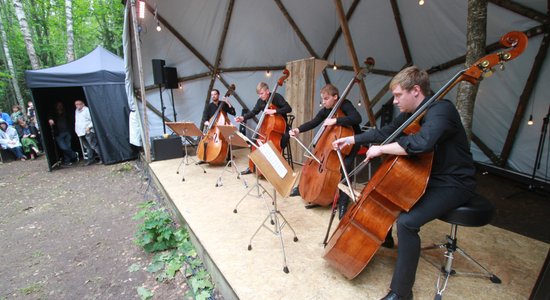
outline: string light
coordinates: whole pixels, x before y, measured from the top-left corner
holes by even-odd
[[[156,31],[157,30],[159,33],[162,29],[159,22],[157,21]]]
[[[182,83],[178,83],[178,87],[180,90],[183,89],[183,84]]]
[[[157,16],[157,8],[155,4],[154,18],[157,24],[156,29],[159,33],[162,29],[160,25],[160,23]]]
[[[357,100],[357,105],[360,106],[362,105],[360,100]]]
[[[337,70],[338,69],[335,61],[333,64],[333,70]]]
[[[271,74],[270,70],[267,70],[265,74],[265,76],[269,78],[270,76],[271,78]]]
[[[422,6],[423,4],[424,6],[424,0],[419,0],[418,4]]]
[[[533,115],[531,114],[527,123],[530,127],[531,126],[534,124],[533,118]]]

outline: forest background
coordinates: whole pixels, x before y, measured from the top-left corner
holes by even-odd
[[[2,45],[0,64],[0,107],[1,111],[11,114],[12,105],[19,104],[25,114],[28,101],[32,100],[25,81],[25,70],[40,69],[61,65],[72,61],[84,56],[100,45],[118,56],[122,56],[122,33],[124,13],[124,6],[121,0],[0,0],[0,38]]]

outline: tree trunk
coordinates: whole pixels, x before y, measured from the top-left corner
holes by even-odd
[[[3,22],[0,16],[0,31],[3,49],[6,61],[10,76],[10,80],[15,93],[17,103],[19,104],[24,115],[26,115],[26,107],[19,87],[15,70],[8,45],[7,40],[7,36],[3,26]]]
[[[468,0],[467,35],[467,41],[466,66],[469,67],[479,59],[485,55],[486,35],[487,9],[487,0]],[[464,81],[458,84],[458,90],[456,100],[456,105],[467,134],[469,142],[471,140],[473,115],[476,97],[478,89],[478,85],[473,85]]]
[[[31,65],[33,70],[39,69],[39,63],[34,46],[30,30],[29,29],[27,21],[21,0],[13,0],[16,15],[19,22],[20,27],[24,40],[27,51]]]
[[[73,30],[72,9],[72,0],[65,0],[65,8],[67,36],[67,50],[66,54],[67,62],[69,62],[74,61],[75,57],[74,50],[74,34]]]

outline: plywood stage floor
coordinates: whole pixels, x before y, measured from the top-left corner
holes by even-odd
[[[245,197],[256,182],[255,175],[243,175],[248,185],[247,189],[235,173],[223,172],[224,167],[203,165],[206,173],[198,166],[193,164],[182,166],[180,174],[176,174],[181,158],[154,162],[150,164],[152,178],[176,212],[184,221],[196,239],[196,245],[222,294],[225,299],[379,299],[387,293],[398,250],[381,248],[363,272],[353,280],[348,280],[334,269],[322,258],[323,252],[322,243],[331,213],[328,208],[305,209],[300,197],[282,199],[279,195],[277,202],[279,210],[289,223],[281,230],[289,273],[283,272],[283,255],[280,238],[269,230],[272,226],[267,221],[266,228],[262,227],[252,241],[252,250],[247,250],[251,237],[266,218],[271,200],[256,197],[255,190]],[[489,225],[477,228],[459,227],[458,244],[502,280],[502,284],[495,284],[484,278],[456,276],[451,278],[443,295],[445,299],[528,299],[549,250],[549,244],[532,239]],[[439,271],[423,257],[419,263],[414,292],[415,299],[433,299]],[[450,229],[450,225],[437,220],[426,225],[421,232],[423,246],[443,242]],[[248,149],[235,150],[236,163],[240,170],[246,168]],[[459,255],[454,264],[457,269],[476,271]],[[424,255],[442,261],[442,250],[431,250]],[[261,185],[272,193],[272,189],[268,182],[260,180]],[[289,225],[295,230],[298,241],[294,242]],[[215,186],[220,173],[222,186]],[[237,213],[233,212],[236,205],[242,199]],[[336,217],[333,230],[338,221]]]

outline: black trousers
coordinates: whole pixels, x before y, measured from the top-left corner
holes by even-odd
[[[475,193],[466,189],[451,187],[429,187],[421,198],[411,210],[400,214],[397,220],[398,254],[397,261],[390,287],[392,291],[401,296],[405,296],[409,295],[414,284],[416,272],[420,255],[421,243],[419,235],[420,228],[426,223],[435,219],[452,209],[457,207],[467,202]]]

